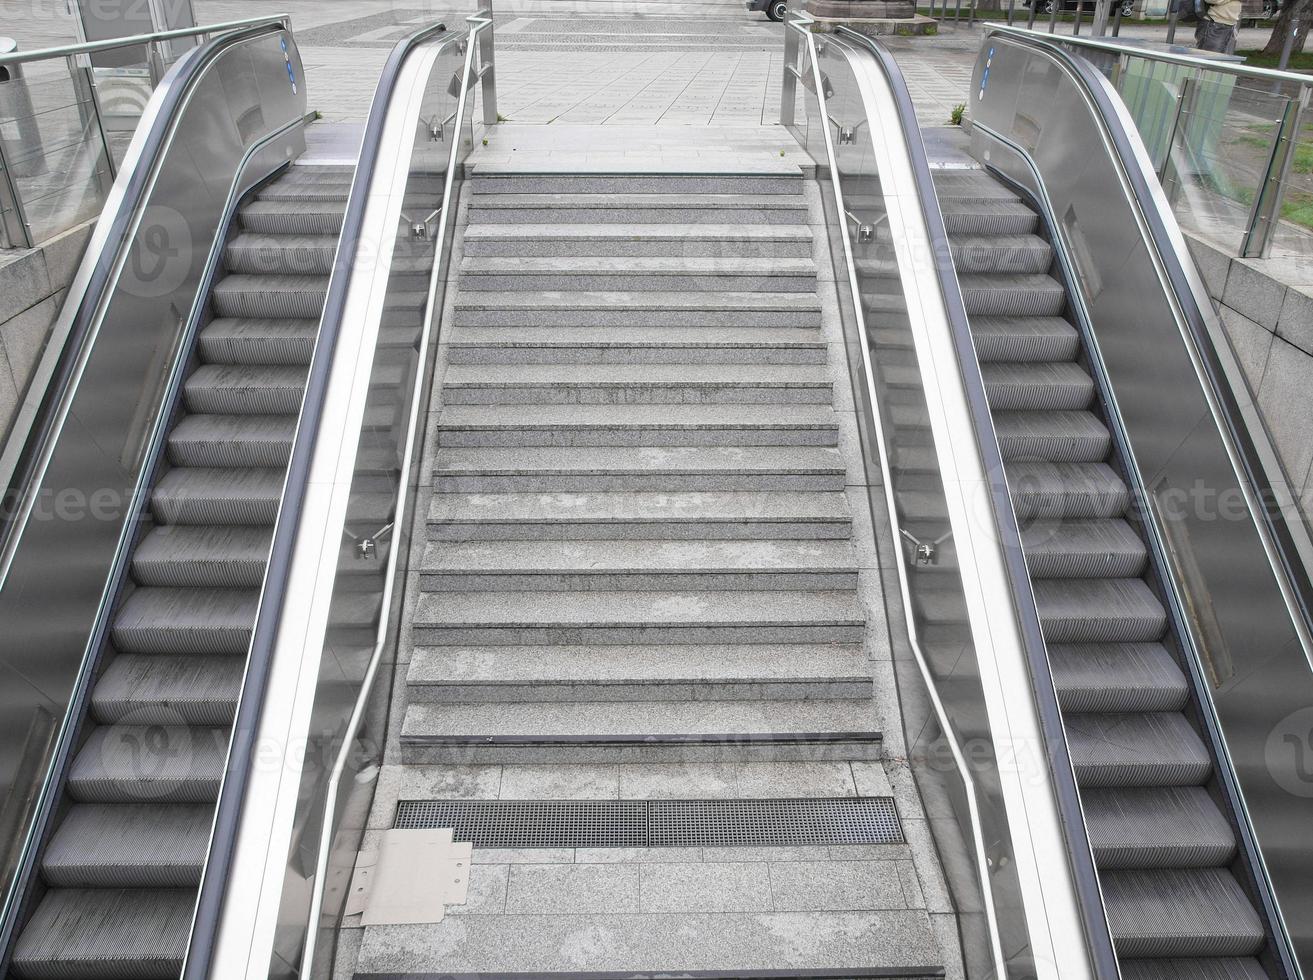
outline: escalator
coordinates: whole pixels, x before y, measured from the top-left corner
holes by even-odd
[[[1125,474],[1128,463],[1114,444],[1080,332],[1069,317],[1067,293],[1047,230],[1032,207],[986,170],[937,170],[935,182],[1016,511],[1111,930],[1124,977],[1222,977],[1247,980],[1269,976],[1256,957],[1268,942],[1263,923],[1247,893],[1231,821],[1221,808],[1210,752],[1196,728],[1197,707],[1179,662],[1181,647],[1159,596],[1163,592],[1134,516]]]
[[[338,230],[352,175],[348,168],[293,166],[264,186],[240,209],[224,250],[223,272],[209,296],[210,318],[199,334],[180,396],[172,407],[166,452],[154,481],[109,636],[92,689],[83,737],[71,763],[55,829],[40,863],[41,899],[17,940],[10,970],[19,978],[87,976],[177,977],[182,965],[265,570]]]
[[[1137,133],[1106,78],[1060,43],[1017,30],[989,27],[969,94],[967,126],[924,137],[898,66],[884,46],[845,28],[816,43],[802,14],[790,21],[802,40],[786,42],[786,67],[810,93],[806,122],[792,120],[786,83],[785,119],[816,162],[827,194],[837,276],[851,285],[850,341],[868,353],[866,452],[883,466],[886,509],[901,540],[903,608],[912,636],[905,681],[926,680],[935,695],[910,749],[919,787],[955,816],[935,837],[946,851],[975,840],[950,885],[962,909],[984,904],[979,944],[966,943],[969,974],[1232,980],[1305,976],[1310,953],[1308,799],[1282,774],[1293,721],[1311,700],[1305,572],[1296,555],[1298,516],[1263,503],[1288,498],[1248,404],[1248,393]],[[971,750],[984,762],[963,776],[935,761]]]

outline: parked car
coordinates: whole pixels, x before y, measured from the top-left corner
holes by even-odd
[[[746,0],[746,7],[749,12],[764,11],[769,19],[776,22],[782,22],[787,8],[785,0]]]
[[[1093,13],[1096,8],[1096,0],[1038,0],[1039,10],[1046,14],[1052,14],[1057,3],[1061,4],[1058,8],[1059,12],[1074,11],[1079,6],[1083,11]],[[1133,15],[1136,0],[1120,0],[1121,16],[1128,18]],[[1032,0],[1021,0],[1021,7],[1027,8],[1031,6]]]

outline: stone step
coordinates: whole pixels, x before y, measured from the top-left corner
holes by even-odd
[[[438,445],[446,447],[500,446],[504,447],[589,446],[732,446],[837,445],[838,423],[834,411],[827,405],[779,405],[765,413],[757,406],[723,405],[607,405],[592,405],[450,405],[441,410],[438,420]]]
[[[597,224],[478,224],[465,229],[462,252],[466,256],[546,257],[550,256],[675,257],[727,257],[764,259],[811,258],[813,236],[806,225],[659,224],[647,225]]]
[[[848,541],[763,541],[663,542],[604,540],[600,541],[540,541],[428,542],[419,567],[421,588],[427,591],[462,592],[493,591],[655,591],[718,590],[841,591],[857,588],[856,556]]]
[[[419,647],[413,653],[407,676],[407,698],[413,703],[672,701],[766,700],[870,698],[872,682],[861,644],[815,644],[807,645],[727,644],[719,645],[439,647]]]
[[[832,404],[833,396],[832,376],[825,365],[764,365],[758,364],[528,365],[450,365],[442,382],[443,405],[487,405],[734,404]]]
[[[828,348],[816,332],[778,329],[761,333],[812,334],[806,338],[769,340],[719,340],[691,335],[700,331],[684,330],[680,338],[652,336],[655,331],[640,328],[627,331],[582,328],[556,330],[538,329],[513,335],[518,328],[463,328],[458,331],[458,337],[447,344],[448,364],[572,364],[579,365],[606,364],[626,365],[649,364],[826,364]],[[507,339],[496,338],[497,333],[513,334]],[[704,327],[702,333],[721,333]],[[480,337],[481,333],[495,334],[491,337]],[[624,336],[628,333],[648,336]]]
[[[767,262],[730,255],[710,257],[464,257],[459,268],[461,289],[484,291],[748,291],[788,293],[814,293],[816,288],[816,268],[810,257],[778,259]]]
[[[865,610],[851,591],[819,592],[729,590],[725,591],[518,592],[422,593],[417,604],[412,625],[415,642],[422,645],[478,645],[580,643],[596,644],[779,643],[859,643],[864,635]]]
[[[550,291],[503,293],[460,290],[455,297],[451,326],[604,327],[777,327],[798,328],[820,325],[820,302],[815,294],[738,292],[621,292],[595,291],[563,293]]]
[[[803,190],[802,178],[797,166],[782,167],[779,175],[740,174],[719,172],[699,173],[594,173],[590,174],[495,172],[486,164],[480,164],[469,182],[471,194],[477,197],[488,195],[599,195],[606,196],[652,194],[685,196],[710,194],[739,196],[800,195]]]
[[[780,701],[608,702],[532,702],[485,704],[412,703],[407,706],[400,736],[402,760],[410,764],[459,763],[552,763],[834,760],[874,760],[880,757],[881,737],[873,723],[873,712],[867,700],[789,700]]]
[[[434,474],[435,493],[523,493],[583,491],[668,492],[693,491],[841,491],[846,484],[846,464],[834,448],[804,447],[675,447],[655,449],[609,448],[446,449],[439,453]]]
[[[574,193],[472,194],[468,208],[469,224],[492,223],[558,224],[563,223],[622,223],[627,226],[659,223],[718,224],[732,223],[755,224],[805,224],[807,219],[807,204],[800,195],[786,195],[646,193],[606,194]]]
[[[624,492],[569,492],[564,493],[476,494],[472,495],[436,494],[431,497],[428,515],[428,537],[439,541],[506,540],[521,541],[619,539],[646,540],[844,540],[851,535],[851,520],[846,499],[841,493],[791,492],[678,492],[656,493]]]

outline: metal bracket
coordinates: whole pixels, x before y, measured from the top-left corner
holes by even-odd
[[[368,536],[359,537],[344,529],[344,534],[355,542],[354,554],[357,560],[374,560],[378,557],[377,546],[379,541],[386,538],[393,529],[394,524],[390,522]]]
[[[875,234],[874,225],[865,223],[851,211],[845,211],[845,217],[857,228],[857,241],[861,244],[868,244],[874,240]]]
[[[900,528],[900,535],[914,546],[914,560],[917,565],[927,565],[938,564],[939,554],[939,546],[953,536],[951,530],[933,541],[923,541],[915,537],[904,528]]]

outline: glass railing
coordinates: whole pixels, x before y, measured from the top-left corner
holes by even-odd
[[[491,12],[486,7],[451,31],[436,23],[399,42],[384,69],[369,116],[321,326],[252,648],[252,672],[264,666],[263,697],[243,698],[215,837],[232,834],[240,841],[229,865],[207,867],[206,885],[225,895],[211,954],[194,942],[184,977],[265,975],[286,979],[333,975],[339,933],[383,755],[417,489],[425,481],[420,455],[464,163],[474,144],[474,83],[481,79],[483,124],[496,122]],[[282,766],[262,766],[263,758],[282,758]]]
[[[5,502],[0,550],[0,870],[0,949],[36,851],[37,832],[59,797],[62,773],[79,733],[81,711],[95,672],[148,486],[164,444],[164,434],[222,250],[223,235],[242,196],[304,147],[305,93],[288,84],[288,65],[300,68],[296,45],[278,17],[224,35],[204,46],[161,83],[136,141],[141,165],[122,173],[95,230],[55,330],[61,341],[49,345],[38,372],[47,379],[30,427],[14,437],[16,462]],[[236,76],[251,80],[239,93],[231,83]]]
[[[890,57],[871,42],[843,31],[822,41],[809,33],[807,16],[790,14],[783,115],[820,174],[864,456],[876,471],[867,478],[872,512],[891,524],[897,559],[884,582],[907,753],[954,900],[967,977],[1116,977],[1116,969],[1030,586],[983,386],[910,98]],[[797,117],[793,99],[801,82],[806,121]]]
[[[1144,48],[1131,41],[1062,36],[1048,39],[1094,64],[1112,83],[1129,112],[1181,227],[1208,240],[1230,254],[1245,257],[1278,255],[1313,258],[1313,121],[1304,118],[1313,88],[1313,76],[1254,68],[1203,55]]]
[[[178,39],[206,41],[210,36],[279,18],[266,17],[63,47],[0,55],[0,247],[34,247],[100,214],[154,88],[185,52],[172,42]]]

